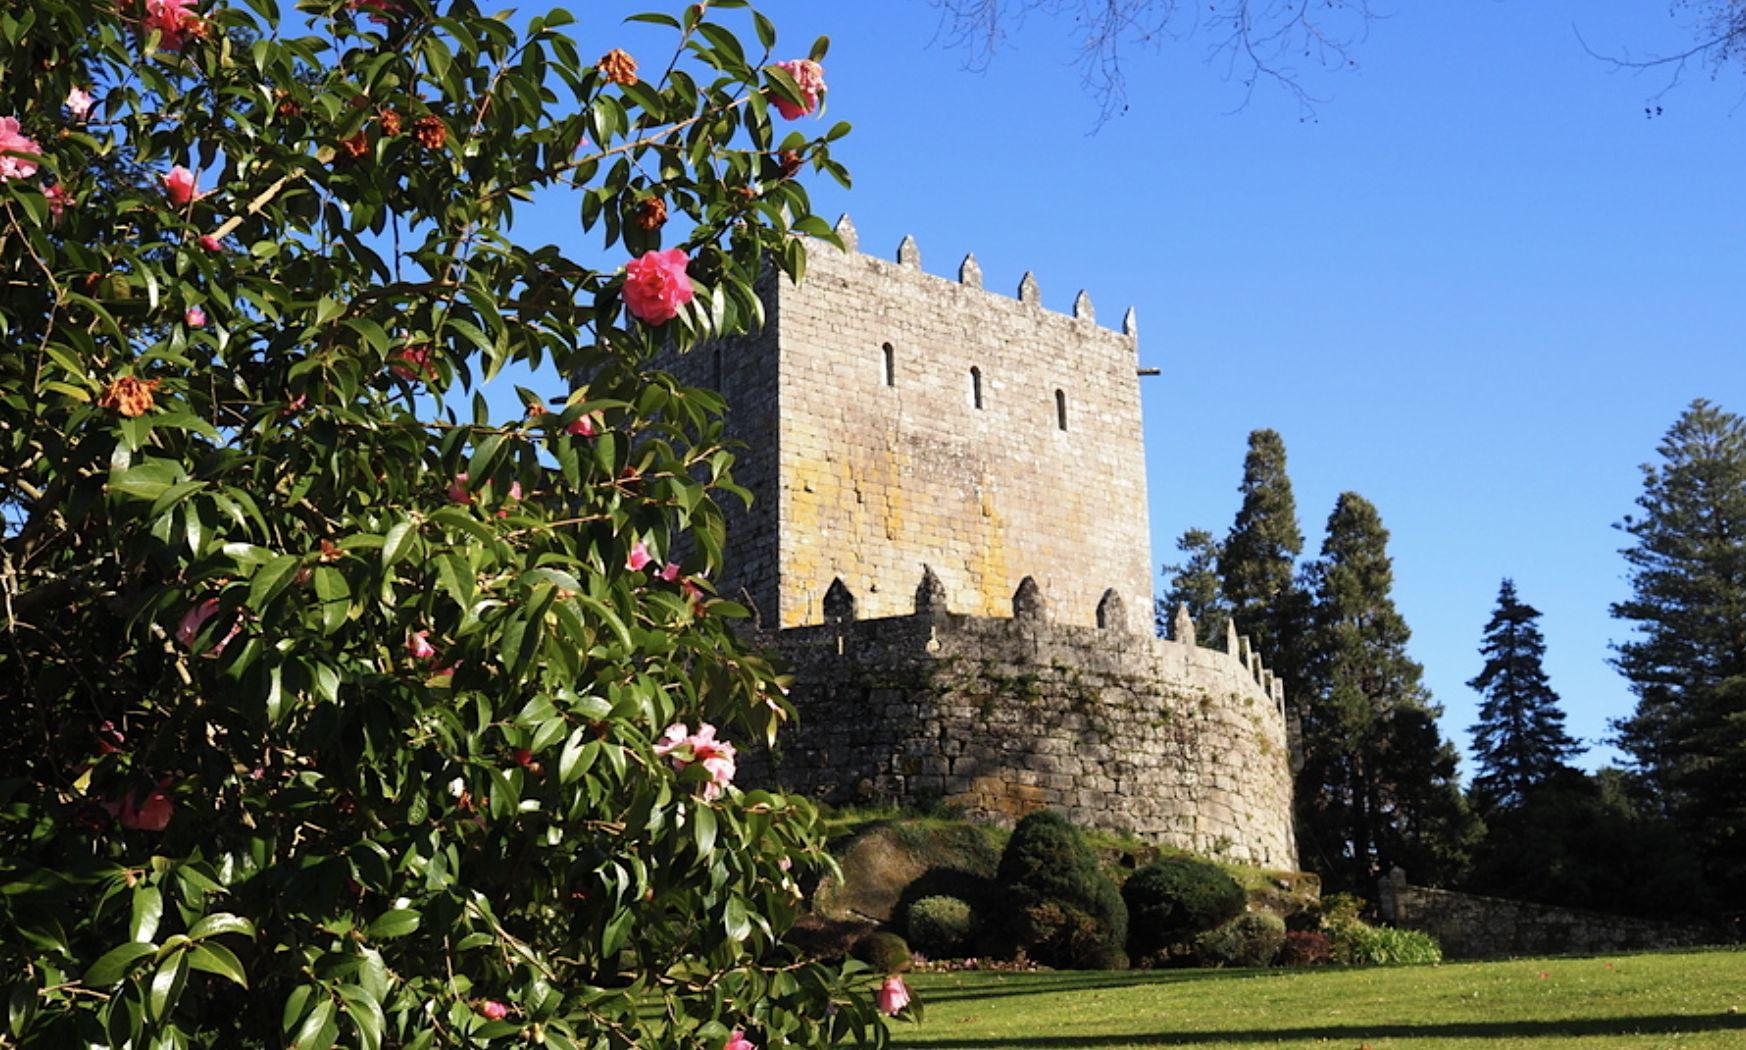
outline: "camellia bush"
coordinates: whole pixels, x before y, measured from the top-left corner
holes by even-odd
[[[656,354],[757,325],[760,270],[801,277],[805,235],[832,240],[798,180],[809,171],[847,180],[828,148],[848,127],[822,122],[824,41],[794,55],[744,2],[694,3],[620,24],[482,10],[466,0],[34,0],[0,5],[0,569],[4,582],[0,757],[0,1045],[125,1047],[804,1046],[885,1042],[878,974],[804,961],[782,947],[805,869],[828,863],[814,810],[801,800],[735,786],[735,746],[771,739],[790,712],[771,667],[729,633],[742,609],[711,588],[723,555],[722,499],[737,499],[716,396],[650,369]],[[496,418],[475,388],[510,365],[550,382]],[[585,261],[548,242],[559,206],[597,255]]]

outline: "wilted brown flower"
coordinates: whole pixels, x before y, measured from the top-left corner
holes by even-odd
[[[380,107],[378,114],[378,122],[383,134],[391,137],[397,136],[401,133],[403,126],[401,115],[391,107]]]
[[[275,94],[277,101],[276,111],[278,116],[289,119],[300,115],[302,111],[299,103],[290,96],[289,92],[283,89],[276,89]]]
[[[652,231],[664,225],[668,217],[668,211],[664,200],[659,197],[648,197],[637,202],[635,213],[635,222],[643,230]]]
[[[413,134],[422,146],[434,150],[442,148],[446,140],[446,128],[438,116],[426,115],[416,119],[413,124]]]
[[[597,65],[599,72],[608,82],[627,86],[636,84],[638,80],[637,72],[638,64],[625,50],[615,48],[602,56]]]
[[[784,178],[791,178],[803,166],[805,158],[798,152],[793,150],[784,150],[779,154],[778,161],[780,174]]]
[[[161,382],[156,379],[142,380],[129,376],[115,378],[98,400],[99,407],[118,411],[120,415],[130,418],[138,417],[152,410],[155,406],[153,392]]]
[[[369,145],[367,137],[364,131],[360,130],[352,136],[341,140],[341,145],[348,157],[355,159],[362,158],[369,150]]]

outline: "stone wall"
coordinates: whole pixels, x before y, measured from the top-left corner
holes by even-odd
[[[954,281],[924,273],[913,241],[906,240],[895,263],[853,251],[855,232],[846,220],[837,227],[852,250],[812,245],[805,281],[769,280],[762,287],[769,320],[763,332],[662,363],[692,382],[721,388],[729,397],[728,430],[755,459],[737,472],[761,503],[744,530],[730,520],[736,562],[720,581],[724,593],[748,592],[766,625],[788,627],[822,622],[824,594],[837,579],[858,597],[868,618],[906,613],[917,565],[932,565],[955,611],[999,616],[1020,580],[1031,575],[1050,594],[1059,621],[1091,626],[1103,593],[1113,588],[1132,608],[1150,608],[1152,578],[1135,337],[1131,317],[1120,333],[1099,326],[1083,292],[1071,317],[1045,310],[1029,276],[1016,298],[984,290],[973,257]]]
[[[1447,959],[1464,959],[1668,949],[1720,942],[1720,932],[1700,926],[1661,922],[1409,885],[1403,872],[1398,869],[1379,881],[1379,907],[1385,923],[1430,934],[1439,940]]]
[[[946,613],[931,578],[918,595],[922,611],[911,615],[856,621],[854,596],[840,590],[828,605],[832,623],[780,631],[767,640],[794,665],[800,724],[785,731],[768,767],[749,762],[748,775],[832,801],[955,807],[973,819],[1008,824],[1033,809],[1053,807],[1080,824],[1136,834],[1154,842],[1273,868],[1295,869],[1291,791],[1281,687],[1234,636],[1225,652],[1139,633],[1106,604],[1105,629],[1050,622],[1035,583],[1021,586],[1011,619]]]

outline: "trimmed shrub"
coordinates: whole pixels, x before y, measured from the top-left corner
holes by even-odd
[[[1100,869],[1096,858],[1077,829],[1057,812],[1039,811],[1020,820],[1003,854],[998,875],[1006,894],[1010,946],[1047,965],[1073,969],[1116,960],[1126,940],[1128,913],[1119,891]]]
[[[949,896],[929,896],[916,901],[909,909],[907,926],[909,943],[932,958],[950,958],[960,954],[969,942],[974,930],[975,918],[971,905],[962,899]]]
[[[1332,959],[1332,947],[1330,939],[1327,935],[1318,931],[1298,930],[1288,930],[1277,962],[1281,965],[1294,967],[1328,964]]]
[[[1203,966],[1224,967],[1263,967],[1271,965],[1283,946],[1286,936],[1284,921],[1270,912],[1249,912],[1197,937],[1194,943],[1196,960]]]
[[[1438,963],[1443,959],[1440,945],[1433,937],[1422,932],[1368,924],[1354,920],[1335,929],[1332,938],[1332,953],[1335,960],[1342,963],[1360,965],[1386,965]]]
[[[852,951],[853,957],[868,964],[873,970],[889,974],[897,974],[908,970],[911,965],[910,948],[903,938],[893,933],[880,931],[868,934],[857,941]]]
[[[1151,957],[1202,932],[1209,931],[1241,914],[1246,904],[1246,891],[1222,868],[1213,862],[1190,856],[1161,858],[1135,872],[1122,888],[1131,931],[1127,950],[1136,957]]]

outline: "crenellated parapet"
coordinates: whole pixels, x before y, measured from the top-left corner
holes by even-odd
[[[936,573],[923,569],[911,613],[783,630],[766,638],[796,667],[793,697],[800,715],[771,764],[748,767],[780,784],[833,800],[916,806],[944,803],[979,819],[1007,824],[1035,808],[1054,808],[1087,825],[1137,834],[1159,843],[1271,867],[1295,867],[1290,768],[1282,690],[1239,636],[1230,651],[1197,646],[1188,612],[1178,609],[1173,639],[1134,632],[1125,624],[1118,592],[1106,590],[1097,627],[1058,622],[1038,581],[1027,577],[1011,596],[1012,616],[959,615],[949,608]],[[832,606],[853,608],[859,596],[838,592]]]

